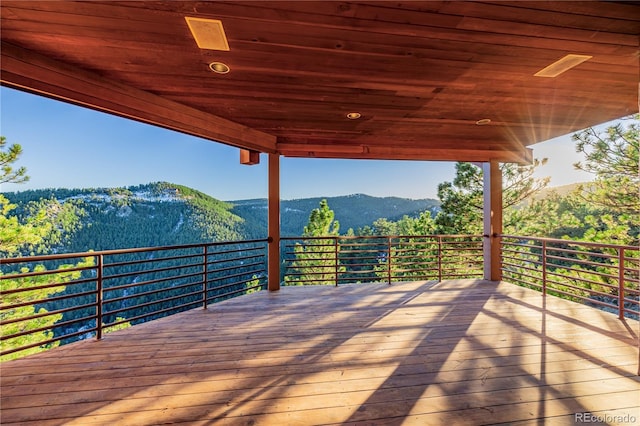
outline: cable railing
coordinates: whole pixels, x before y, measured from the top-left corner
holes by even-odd
[[[311,285],[315,284],[336,285],[354,283],[391,282],[421,280],[439,280],[462,278],[481,278],[483,274],[483,237],[478,235],[430,235],[426,236],[342,236],[320,237],[281,237],[283,247],[284,277],[284,285]]]
[[[106,332],[170,315],[236,296],[266,289],[267,239],[242,241],[102,251],[29,257],[0,260],[2,271],[0,275],[0,295],[1,359],[8,359],[79,340],[94,337],[98,339]]]
[[[640,315],[640,247],[543,238],[505,235],[501,237],[502,245],[502,271],[504,280],[549,294],[609,311],[617,313],[620,319],[627,317],[637,319]]]

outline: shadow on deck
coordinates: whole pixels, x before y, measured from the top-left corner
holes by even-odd
[[[205,310],[197,309],[109,334],[103,340],[79,342],[2,365],[1,423],[27,425],[95,424],[144,425],[171,423],[196,425],[241,424],[305,425],[320,424],[570,424],[598,416],[608,424],[635,424],[640,418],[640,380],[638,376],[638,321],[620,321],[615,315],[506,283],[495,283],[479,280],[458,280],[438,283],[424,281],[398,284],[286,287],[276,293],[261,292],[219,303]]]

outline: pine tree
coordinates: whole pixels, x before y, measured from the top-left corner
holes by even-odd
[[[7,142],[5,136],[0,136],[0,183],[23,183],[29,180],[29,176],[25,175],[27,171],[25,167],[20,167],[16,170],[13,169],[12,164],[18,160],[22,153],[22,147],[18,144],[13,144],[7,147],[6,146]]]
[[[626,243],[637,243],[640,230],[640,175],[639,171],[640,159],[639,151],[640,139],[640,115],[636,115],[608,128],[603,132],[599,133],[591,127],[574,135],[573,139],[576,143],[576,151],[585,155],[584,161],[573,164],[575,168],[595,174],[596,178],[594,182],[580,187],[580,193],[586,202],[602,209],[620,224],[623,224],[629,228],[629,238]],[[607,225],[603,222],[596,225],[594,229],[603,228]]]
[[[311,211],[308,223],[304,228],[303,237],[337,237],[332,239],[308,239],[296,244],[294,248],[295,259],[289,267],[293,274],[288,274],[286,284],[291,285],[335,284],[342,269],[339,265],[338,256],[339,250],[337,238],[339,234],[339,222],[335,220],[335,214],[329,207],[327,201],[322,199],[318,208]]]
[[[481,234],[483,227],[483,176],[482,169],[470,163],[456,163],[456,175],[453,182],[444,182],[438,186],[438,196],[441,202],[441,210],[435,218],[438,234]],[[522,219],[522,212],[517,213],[525,201],[538,193],[548,185],[549,178],[538,179],[533,177],[536,168],[546,163],[546,159],[540,160],[536,159],[532,165],[522,166],[511,163],[500,164],[503,182],[503,218],[505,233]]]
[[[319,208],[313,209],[310,215],[308,223],[304,228],[303,235],[305,237],[334,236],[339,235],[339,222],[333,218],[335,218],[335,213],[329,207],[325,198],[320,203]]]
[[[59,273],[51,275],[36,275],[19,279],[10,279],[10,275],[5,275],[0,270],[0,277],[8,278],[1,281],[2,300],[4,305],[24,305],[0,311],[1,333],[3,338],[2,351],[25,346],[32,346],[25,350],[1,357],[2,361],[41,351],[59,344],[59,342],[39,343],[49,341],[53,336],[51,329],[56,322],[62,318],[61,314],[46,315],[48,311],[43,308],[37,308],[36,304],[43,303],[50,295],[65,291],[64,283],[80,277],[80,272],[63,272],[67,268],[89,266],[93,264],[93,258],[87,258],[75,265],[63,265],[58,268]],[[50,208],[61,205],[54,203],[42,203],[23,221],[10,213],[17,207],[0,194],[0,256],[14,256],[18,254],[30,254],[35,248],[59,239],[59,230],[75,222],[74,210]],[[6,139],[0,136],[0,182],[25,183],[28,179],[25,166],[14,170],[12,166],[19,158],[22,152],[20,145],[12,145],[5,149]],[[36,272],[40,274],[46,270],[43,265],[21,268],[20,273]],[[61,285],[55,287],[41,288],[36,287],[46,286],[54,282]],[[25,291],[11,293],[18,288]],[[29,320],[19,320],[35,316]],[[37,329],[43,330],[30,332]],[[61,224],[60,228],[55,226]]]

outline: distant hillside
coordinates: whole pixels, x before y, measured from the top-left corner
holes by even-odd
[[[589,182],[581,182],[577,183],[551,187],[548,187],[539,192],[534,198],[537,199],[543,199],[549,197],[553,192],[560,196],[565,196],[577,190],[580,185],[582,185],[588,188],[590,184]]]
[[[30,204],[41,199],[54,199],[61,203],[73,203],[81,213],[82,218],[80,226],[66,243],[56,251],[74,252],[139,247],[184,244],[205,241],[219,241],[243,239],[245,234],[243,219],[231,212],[231,205],[213,198],[196,190],[184,186],[166,183],[155,183],[124,188],[54,189],[34,190],[3,194],[13,203],[19,205],[15,212],[18,216],[26,214]]]
[[[31,205],[42,199],[52,199],[62,204],[73,203],[81,215],[80,225],[65,242],[63,247],[53,248],[57,252],[70,252],[184,244],[208,241],[222,241],[261,238],[267,237],[267,200],[263,199],[223,202],[191,188],[164,182],[121,188],[50,189],[3,193],[7,198],[19,207],[12,213],[22,216],[26,215]],[[340,230],[343,234],[350,228],[356,229],[371,224],[379,218],[398,219],[405,215],[416,216],[429,209],[435,217],[440,202],[431,199],[413,200],[395,197],[381,198],[358,194],[347,196],[326,198],[340,224]],[[281,234],[288,236],[300,236],[312,210],[318,207],[322,198],[297,199],[281,201]]]
[[[281,200],[281,235],[286,236],[300,236],[312,210],[318,207],[321,200],[326,199],[330,208],[335,212],[335,218],[340,222],[340,233],[345,233],[349,228],[356,229],[369,225],[379,218],[387,218],[394,221],[400,219],[405,215],[416,217],[425,210],[429,210],[433,217],[439,210],[439,201],[432,199],[422,199],[416,200],[394,197],[375,197],[362,194],[355,194],[346,196],[309,198],[293,200]],[[250,200],[229,201],[233,206],[232,212],[245,219],[248,227],[256,226],[256,229],[267,229],[267,199],[254,199]]]

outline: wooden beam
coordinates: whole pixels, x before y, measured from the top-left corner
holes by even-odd
[[[1,71],[0,82],[4,85],[119,116],[242,148],[275,153],[276,137],[231,121],[129,86],[118,81],[108,79],[90,72],[8,43],[2,41],[0,67]]]
[[[240,149],[240,163],[244,165],[254,165],[259,164],[260,160],[260,152],[254,150]]]
[[[280,157],[276,154],[269,154],[268,159],[268,236],[269,240],[268,249],[268,291],[278,291],[280,288]]]
[[[501,255],[500,236],[502,233],[502,176],[498,161],[483,162],[484,202],[484,241],[483,245],[484,253],[484,279],[495,281],[500,281],[502,277],[500,265],[501,265]]]
[[[345,145],[278,143],[277,148],[279,153],[287,157],[318,158],[365,159],[388,160],[444,161],[454,161],[477,162],[497,161],[507,163],[531,164],[533,157],[531,149],[526,148],[510,150],[453,149],[424,148],[416,147],[373,146],[367,145]]]

